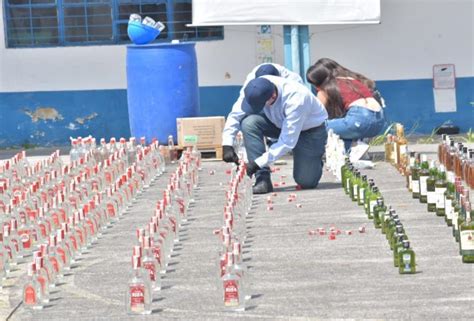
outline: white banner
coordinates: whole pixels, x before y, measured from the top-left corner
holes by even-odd
[[[316,25],[339,24],[370,24],[380,23],[380,0],[192,0],[193,21],[192,26],[231,25]]]

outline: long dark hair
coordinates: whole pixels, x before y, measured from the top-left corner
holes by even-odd
[[[324,91],[327,96],[327,101],[325,105],[327,111],[330,119],[344,117],[345,111],[343,102],[336,79],[333,75],[330,69],[325,66],[321,64],[316,64],[308,68],[306,75],[307,81],[319,89]]]
[[[356,79],[360,81],[365,85],[372,91],[373,91],[375,87],[375,83],[374,81],[359,73],[353,71],[342,66],[335,61],[329,58],[320,58],[314,65],[321,65],[329,69],[334,76],[335,77],[348,77]]]

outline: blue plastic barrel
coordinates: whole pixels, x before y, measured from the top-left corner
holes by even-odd
[[[177,139],[176,118],[197,116],[199,112],[199,96],[197,66],[197,62],[194,43],[171,44],[129,45],[127,49],[127,91],[129,119],[131,134],[137,138],[145,136],[148,142],[153,138],[157,138],[161,144],[166,144],[169,135],[173,135],[176,144]]]

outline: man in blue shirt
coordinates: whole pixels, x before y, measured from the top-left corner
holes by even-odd
[[[323,104],[312,93],[307,87],[297,82],[280,77],[268,75],[253,79],[244,87],[244,99],[240,105],[234,105],[232,113],[237,112],[243,115],[239,123],[226,121],[226,127],[232,126],[224,130],[223,138],[224,162],[236,162],[238,158],[229,142],[226,132],[237,131],[239,126],[243,134],[244,142],[248,157],[247,172],[249,176],[256,175],[256,182],[253,188],[254,194],[263,194],[273,191],[273,187],[270,177],[269,165],[293,149],[294,166],[293,176],[297,184],[304,188],[313,188],[317,186],[322,174],[322,158],[325,148],[327,134],[324,123],[328,116]],[[278,138],[278,140],[266,151],[264,137]]]

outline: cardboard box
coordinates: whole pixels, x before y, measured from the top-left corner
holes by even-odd
[[[221,116],[216,117],[203,117],[181,118],[177,118],[177,125],[178,145],[181,147],[192,146],[196,143],[198,148],[203,148],[207,147],[212,148],[222,146],[222,134],[225,122],[225,118]]]

